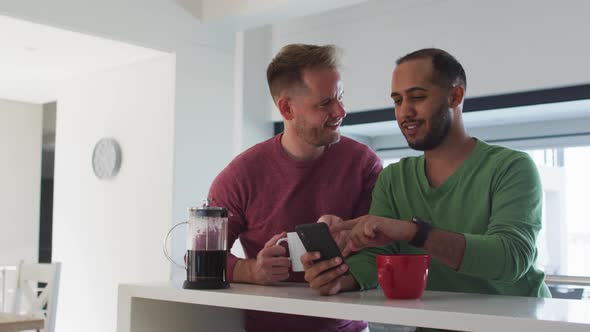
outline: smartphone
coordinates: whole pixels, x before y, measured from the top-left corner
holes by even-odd
[[[321,261],[337,257],[341,257],[343,263],[344,259],[339,248],[333,238],[326,223],[319,223],[302,224],[295,227],[295,229],[302,242],[307,252],[320,252],[321,256],[317,261]]]

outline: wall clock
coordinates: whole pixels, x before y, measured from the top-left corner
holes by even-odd
[[[93,171],[97,178],[102,179],[109,179],[115,177],[120,169],[122,156],[121,149],[117,141],[111,138],[101,138],[96,144],[93,151],[92,162]]]

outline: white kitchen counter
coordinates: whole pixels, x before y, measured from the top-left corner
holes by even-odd
[[[549,332],[590,331],[590,301],[499,296],[427,291],[420,300],[388,300],[380,290],[344,293],[328,297],[317,296],[305,285],[288,284],[270,287],[241,284],[233,284],[229,290],[184,290],[177,283],[163,282],[147,284],[123,284],[119,286],[118,303],[118,332],[145,331],[241,331],[243,326],[242,309],[247,309],[334,318],[360,320],[383,323],[437,328],[464,331],[522,331]]]

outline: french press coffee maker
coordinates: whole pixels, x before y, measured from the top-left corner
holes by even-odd
[[[229,288],[230,284],[226,279],[227,237],[228,213],[227,209],[223,207],[214,207],[209,205],[210,200],[205,200],[203,207],[192,207],[188,209],[189,216],[188,221],[182,222],[175,225],[171,228],[166,236],[164,244],[164,253],[170,262],[182,268],[186,269],[186,279],[183,284],[183,288],[188,289],[220,289]],[[183,224],[187,224],[185,265],[178,264],[170,257],[167,251],[167,244],[168,238],[172,231],[178,226]]]

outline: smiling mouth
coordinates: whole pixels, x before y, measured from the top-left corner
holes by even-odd
[[[401,126],[403,131],[406,135],[413,136],[417,133],[418,128],[424,123],[421,121],[404,121]]]
[[[341,125],[342,121],[341,118],[340,120],[333,122],[326,123],[325,126],[329,128],[337,128]]]

